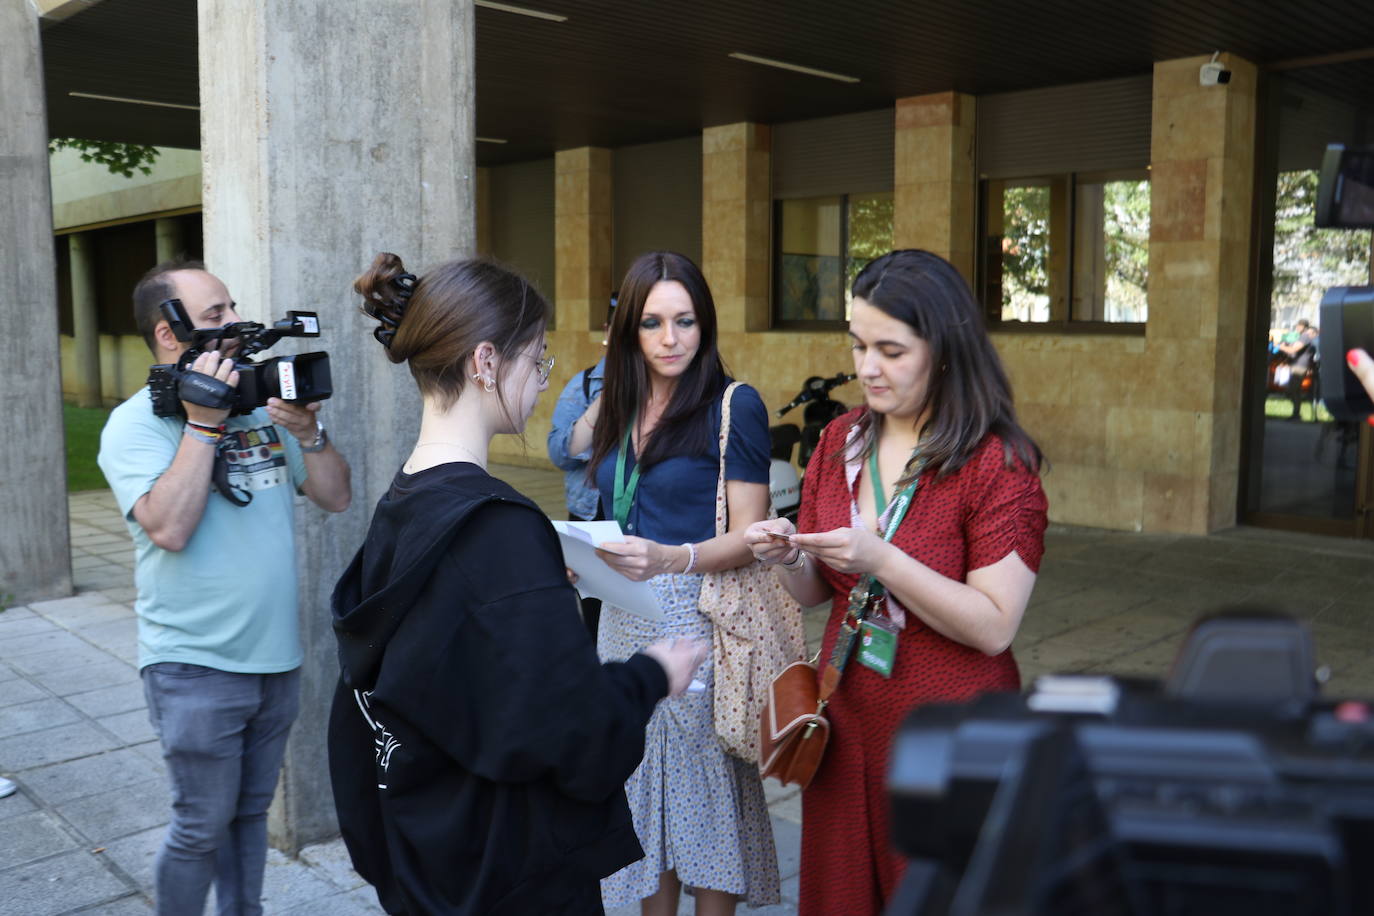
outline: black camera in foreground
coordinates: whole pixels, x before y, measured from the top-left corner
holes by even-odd
[[[1374,414],[1374,404],[1346,364],[1345,353],[1358,347],[1374,355],[1374,286],[1331,287],[1325,294],[1320,305],[1318,356],[1320,361],[1320,394],[1327,408],[1338,421],[1355,421]],[[1350,150],[1339,144],[1327,146],[1320,172],[1315,224],[1323,228],[1374,229],[1374,150]]]
[[[1369,702],[1318,699],[1312,645],[1307,629],[1292,619],[1248,613],[1210,617],[1197,624],[1164,682],[1080,676],[1042,678],[1029,694],[990,694],[966,706],[941,705],[919,708],[906,719],[894,741],[889,779],[894,843],[910,859],[903,884],[887,909],[888,916],[1076,916],[1279,916],[1351,916],[1374,913],[1374,720]]]
[[[270,329],[257,322],[239,322],[212,329],[194,329],[180,299],[168,299],[159,306],[177,340],[191,344],[175,365],[161,364],[152,366],[148,378],[154,413],[162,417],[183,415],[182,401],[219,409],[230,408],[231,415],[248,414],[273,396],[292,403],[308,403],[328,399],[333,391],[327,352],[313,352],[272,358],[256,363],[250,357],[286,337],[319,337],[318,315],[314,312],[290,311]],[[188,368],[212,341],[218,346],[235,338],[241,343],[232,360],[240,376],[237,388]]]

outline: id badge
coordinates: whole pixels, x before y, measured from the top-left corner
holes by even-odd
[[[858,637],[860,642],[858,662],[886,678],[890,677],[894,666],[898,635],[891,622],[881,617],[870,617],[861,623]]]

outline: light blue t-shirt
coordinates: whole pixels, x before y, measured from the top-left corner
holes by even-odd
[[[98,462],[124,515],[135,544],[139,667],[161,662],[189,663],[236,673],[279,673],[299,667],[302,657],[298,628],[293,518],[295,493],[307,477],[296,438],[271,422],[264,409],[227,420],[227,431],[235,448],[227,454],[230,484],[253,495],[250,505],[237,507],[211,486],[203,517],[182,552],[171,552],[155,546],[134,518],[133,507],[170,466],[183,438],[183,420],[154,416],[147,387],[114,409],[103,430]]]

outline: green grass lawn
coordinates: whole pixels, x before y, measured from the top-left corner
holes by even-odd
[[[67,473],[67,492],[106,488],[108,485],[96,462],[100,433],[111,411],[101,408],[80,408],[69,405],[63,405],[66,445]]]

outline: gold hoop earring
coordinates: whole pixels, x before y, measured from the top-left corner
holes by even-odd
[[[474,373],[471,377],[473,380],[482,384],[485,392],[493,392],[495,389],[495,384],[493,379]]]

